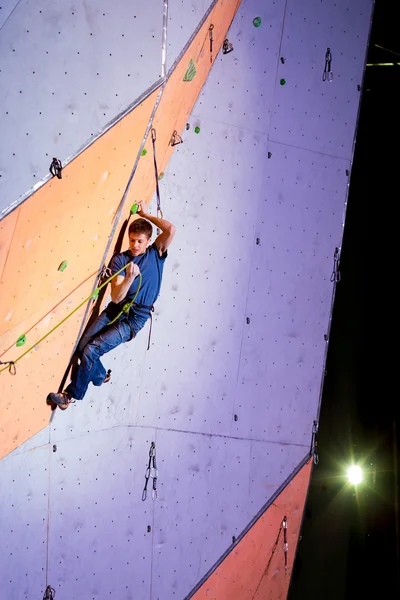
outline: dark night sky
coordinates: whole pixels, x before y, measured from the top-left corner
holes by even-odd
[[[398,403],[399,393],[395,377],[400,371],[393,359],[399,351],[395,332],[398,269],[395,259],[395,241],[400,238],[398,213],[400,166],[398,146],[400,139],[400,67],[367,67],[364,85],[341,260],[342,281],[338,284],[334,310],[319,428],[319,465],[314,467],[293,576],[288,600],[337,600],[379,598],[400,598],[400,581],[398,521],[398,468],[396,455],[400,446]],[[395,1],[376,0],[375,10],[367,63],[400,62],[400,36],[398,32],[399,17],[394,11]],[[342,474],[344,465],[350,462],[352,456],[366,465],[366,482],[355,490],[346,484]],[[377,49],[376,44],[395,51],[399,56]]]

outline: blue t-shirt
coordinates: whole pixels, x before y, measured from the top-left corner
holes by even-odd
[[[112,259],[110,265],[111,274],[114,274],[131,261],[138,265],[142,276],[142,282],[137,296],[135,300],[135,304],[141,304],[150,307],[154,304],[158,297],[160,291],[164,265],[167,254],[167,250],[160,258],[157,247],[153,244],[147,248],[145,253],[138,256],[133,256],[130,250],[115,255]],[[140,282],[140,278],[138,275],[134,280],[126,296],[121,302],[117,304],[111,301],[107,307],[107,311],[110,316],[114,317],[121,311],[123,306],[134,298]],[[136,334],[143,327],[150,315],[149,309],[132,306],[129,318]],[[126,277],[126,271],[124,270],[119,275]]]

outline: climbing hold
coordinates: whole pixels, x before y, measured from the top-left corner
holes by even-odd
[[[26,337],[23,333],[18,339],[16,343],[16,347],[17,345],[18,347],[24,345],[26,342]]]
[[[96,289],[91,296],[92,299],[97,300],[99,296],[99,289]]]
[[[261,18],[259,17],[257,17],[253,19],[253,23],[254,27],[260,27],[261,23]]]
[[[183,81],[192,81],[197,73],[195,65],[192,59],[191,59],[187,70],[184,76]]]
[[[282,78],[281,80],[280,78],[280,85],[282,86],[286,84],[286,80]]]
[[[68,262],[69,261],[65,260],[59,265],[58,270],[58,271],[62,271],[61,272],[65,270],[68,264]]]
[[[141,155],[144,156],[147,154],[147,150],[145,149],[143,149]]]
[[[158,180],[161,180],[164,176],[164,172],[161,172],[159,175]]]
[[[138,212],[138,208],[139,208],[137,204],[135,203],[131,206],[130,211],[131,214],[136,214]]]
[[[200,127],[198,126],[196,126],[194,130],[196,134],[199,134],[200,132]]]

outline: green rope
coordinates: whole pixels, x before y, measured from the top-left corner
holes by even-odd
[[[32,346],[28,349],[19,357],[15,361],[11,361],[13,365],[26,355],[38,345],[60,326],[76,312],[87,302],[91,299],[97,299],[99,294],[100,290],[104,287],[115,277],[124,270],[125,270],[127,265],[125,265],[102,284],[94,290],[90,296],[88,297],[80,304],[68,315],[61,321],[52,329],[48,332]],[[142,276],[143,275],[139,274],[139,285],[135,295],[132,301],[125,304],[121,312],[108,325],[112,324],[124,313],[128,313],[137,296],[141,286],[142,282]],[[8,370],[8,367],[4,367],[0,372],[1,373],[6,370]],[[129,305],[128,309],[126,307]]]

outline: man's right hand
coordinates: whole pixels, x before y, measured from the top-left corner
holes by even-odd
[[[132,281],[140,274],[140,270],[138,265],[133,262],[131,262],[127,265],[126,272],[126,277]]]

